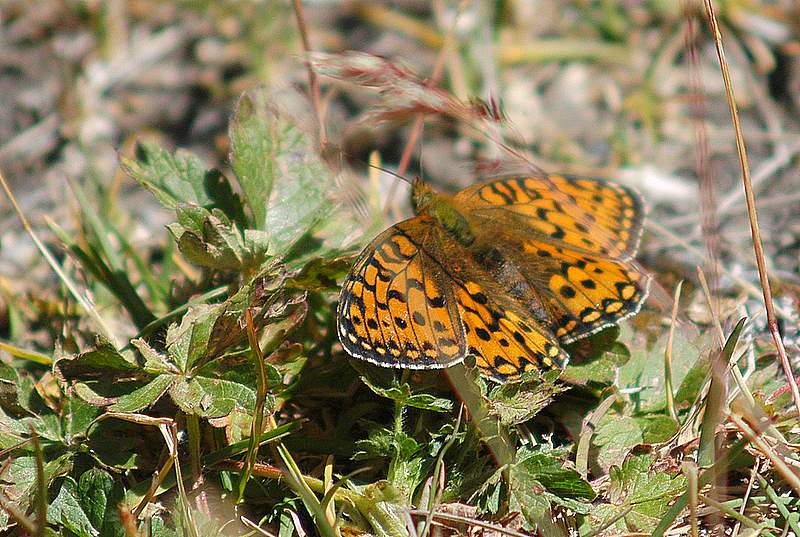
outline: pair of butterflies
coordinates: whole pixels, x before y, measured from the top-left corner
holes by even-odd
[[[644,215],[643,201],[634,191],[615,183],[558,175],[502,176],[467,188],[452,196],[437,192],[419,180],[413,183],[412,200],[416,216],[386,229],[363,250],[343,284],[339,302],[337,326],[340,341],[349,354],[381,366],[426,369],[449,367],[472,354],[482,375],[500,382],[515,381],[525,372],[565,366],[569,358],[562,346],[593,333],[637,312],[648,293],[649,277],[632,262],[642,231]]]

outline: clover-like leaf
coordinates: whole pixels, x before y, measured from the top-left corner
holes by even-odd
[[[269,233],[270,255],[284,255],[292,245],[326,218],[333,208],[330,196],[333,185],[331,171],[319,157],[317,144],[311,137],[271,105],[267,91],[262,87],[246,94],[241,98],[229,131],[232,146],[231,157],[232,166],[254,218],[254,228]]]

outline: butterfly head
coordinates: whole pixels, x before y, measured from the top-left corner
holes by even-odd
[[[440,196],[436,191],[429,186],[418,176],[414,178],[412,185],[412,206],[416,214],[429,214],[432,207],[437,204],[438,199]]]
[[[452,197],[438,192],[426,184],[417,176],[412,184],[412,205],[416,214],[421,215],[427,215],[432,217],[459,242],[465,245],[472,244],[475,238],[464,215],[456,208],[452,201]]]

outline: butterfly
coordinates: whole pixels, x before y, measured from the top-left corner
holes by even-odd
[[[650,277],[633,262],[642,231],[645,210],[641,197],[631,189],[615,183],[571,176],[544,174],[499,177],[471,186],[453,195],[438,192],[418,178],[412,184],[412,203],[416,216],[394,225],[377,236],[361,253],[343,283],[338,306],[337,333],[344,348],[350,355],[381,366],[417,369],[446,368],[472,355],[481,374],[501,383],[517,380],[526,372],[565,366],[570,358],[562,346],[599,331],[638,312],[648,293]]]

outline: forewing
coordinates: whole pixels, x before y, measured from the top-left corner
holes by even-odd
[[[528,229],[528,234],[560,246],[605,257],[624,260],[630,259],[635,252],[640,239],[645,211],[640,196],[631,189],[615,183],[582,178],[556,175],[503,177],[469,187],[455,195],[455,203],[469,211],[475,218],[500,219]]]
[[[438,249],[436,223],[431,217],[418,216],[391,227],[378,236],[362,253],[343,284],[338,307],[338,332],[341,343],[350,354],[381,366],[415,368],[443,368],[458,362],[466,356],[466,342],[453,298],[453,290],[440,264],[429,255],[429,251]]]

